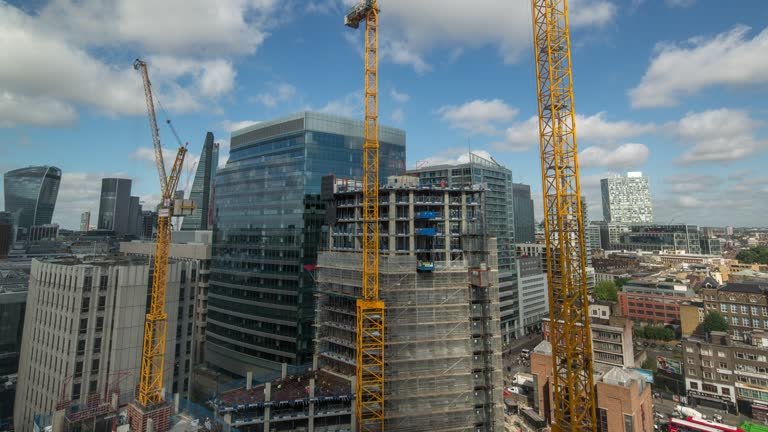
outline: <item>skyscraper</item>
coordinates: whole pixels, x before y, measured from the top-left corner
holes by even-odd
[[[516,243],[535,243],[535,238],[534,204],[531,196],[531,192],[530,185],[517,183],[512,183],[512,189],[514,216],[514,238]]]
[[[90,211],[86,211],[81,214],[80,231],[84,232],[89,231],[90,223],[90,219],[91,215]]]
[[[653,223],[653,214],[648,177],[642,176],[642,172],[629,172],[626,177],[617,176],[601,179],[601,186],[604,218],[606,222],[621,223]]]
[[[496,237],[497,242],[502,335],[507,343],[511,337],[523,336],[527,330],[519,313],[520,290],[524,288],[523,281],[517,271],[515,260],[515,218],[512,176],[512,172],[492,158],[488,159],[470,152],[467,161],[452,165],[443,165],[427,166],[408,171],[407,174],[419,177],[421,185],[442,185],[461,188],[483,185],[486,190],[483,208],[483,221],[489,235]],[[532,283],[543,283],[546,287],[546,276],[541,272],[539,280]]]
[[[193,183],[189,199],[195,202],[195,209],[191,215],[185,217],[182,226],[181,230],[207,230],[211,229],[212,221],[210,210],[212,208],[213,196],[213,186],[218,163],[218,157],[219,145],[214,142],[214,137],[212,133],[208,132],[205,140]]]
[[[17,229],[25,236],[31,226],[51,224],[62,175],[61,169],[51,166],[32,166],[7,172],[4,176],[5,210],[14,214]]]
[[[129,232],[130,216],[131,186],[133,182],[129,179],[111,178],[103,178],[100,201],[98,225],[98,229],[110,230],[124,234]]]
[[[362,162],[363,122],[320,113],[303,112],[280,119],[261,123],[233,132],[229,159],[225,167],[217,171],[214,204],[215,227],[209,291],[206,358],[212,364],[238,375],[251,371],[257,374],[280,369],[282,363],[305,364],[311,361],[313,351],[314,299],[315,283],[309,271],[316,263],[326,211],[320,199],[321,177],[328,174],[346,177],[362,178]],[[402,173],[405,165],[405,131],[381,126],[380,131],[380,178]]]
[[[141,237],[142,230],[143,224],[142,207],[140,203],[140,198],[136,196],[131,196],[129,202],[128,227],[126,234],[133,235],[137,237]]]

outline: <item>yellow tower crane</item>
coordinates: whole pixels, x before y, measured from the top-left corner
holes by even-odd
[[[376,0],[362,0],[359,4],[349,10],[345,16],[345,25],[357,29],[361,22],[365,22],[365,77],[364,88],[365,108],[363,158],[363,229],[362,240],[363,258],[362,297],[356,302],[356,397],[355,402],[357,423],[360,431],[384,431],[384,322],[385,305],[379,296],[379,205],[378,201],[379,181],[378,100],[378,21],[379,9]]]
[[[134,63],[134,68],[140,72],[143,80],[147,108],[155,155],[156,164],[160,180],[162,200],[158,213],[156,246],[153,271],[150,308],[146,315],[138,396],[137,400],[143,409],[156,407],[164,402],[163,391],[164,386],[163,379],[164,359],[166,348],[167,313],[165,309],[168,261],[171,227],[170,220],[172,216],[180,216],[191,213],[192,207],[188,201],[178,200],[174,201],[173,197],[181,175],[183,164],[187,151],[185,146],[180,144],[170,175],[166,175],[155,111],[152,90],[146,63],[138,58]]]
[[[556,432],[573,431],[596,431],[596,403],[593,379],[593,359],[586,279],[586,259],[575,118],[568,13],[568,0],[532,0],[533,20],[533,36],[536,70],[545,231],[550,310],[550,340],[552,344],[553,375],[552,382],[554,416],[552,430]]]

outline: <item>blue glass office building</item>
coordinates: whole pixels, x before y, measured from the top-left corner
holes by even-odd
[[[7,172],[4,177],[5,210],[13,214],[17,228],[26,235],[31,226],[51,224],[61,180],[62,171],[58,168],[51,166],[32,166]]]
[[[316,262],[326,210],[320,200],[321,176],[328,175],[362,178],[362,122],[321,113],[303,112],[282,119],[261,123],[232,133],[229,161],[216,173],[214,207],[214,240],[208,299],[207,344],[206,360],[212,365],[238,375],[251,371],[258,375],[280,369],[282,363],[296,365],[310,363],[313,354],[314,294],[315,283],[310,272]],[[380,127],[380,177],[403,174],[405,166],[405,132],[399,129]]]

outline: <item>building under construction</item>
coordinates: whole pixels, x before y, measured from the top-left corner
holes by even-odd
[[[482,229],[482,207],[484,192],[480,187],[455,188],[436,186],[418,186],[418,180],[412,177],[392,177],[380,190],[380,295],[386,305],[387,323],[385,331],[385,429],[401,431],[491,431],[503,427],[501,363],[496,240],[485,236]],[[316,350],[320,367],[352,380],[355,375],[355,301],[361,294],[362,193],[359,182],[341,180],[330,176],[323,179],[323,195],[328,204],[328,250],[319,255],[316,273],[318,286]]]

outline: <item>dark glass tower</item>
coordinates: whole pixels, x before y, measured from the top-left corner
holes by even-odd
[[[210,210],[212,208],[213,196],[213,186],[218,164],[218,157],[219,145],[214,142],[214,137],[212,133],[208,131],[203,147],[190,194],[189,199],[195,202],[195,209],[192,215],[185,217],[182,223],[182,230],[207,230],[211,229],[212,221]]]
[[[514,216],[514,237],[516,243],[535,243],[535,234],[534,205],[531,196],[531,192],[530,185],[524,184],[512,183]]]
[[[216,175],[214,206],[215,221],[208,307],[206,360],[211,364],[239,375],[252,370],[256,375],[280,369],[282,362],[294,365],[310,363],[313,354],[314,294],[315,283],[309,271],[316,263],[325,211],[320,195],[322,176],[332,174],[342,177],[362,178],[362,122],[325,114],[304,112],[281,119],[258,124],[232,133],[229,161]],[[405,132],[398,129],[380,127],[380,178],[403,173],[405,165]]]
[[[102,179],[102,187],[101,191],[98,224],[97,229],[112,230],[118,233],[126,234],[130,233],[130,223],[131,189],[132,182],[130,179],[108,178]]]
[[[61,169],[51,166],[33,166],[7,172],[4,176],[5,210],[13,214],[17,228],[24,233],[28,232],[31,226],[51,224],[62,175]]]

